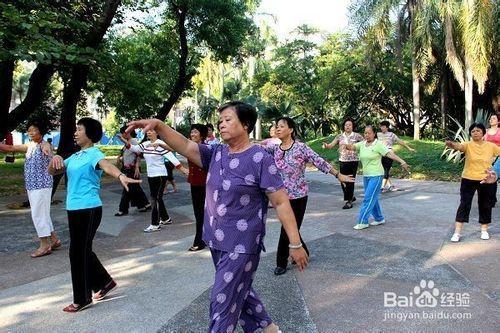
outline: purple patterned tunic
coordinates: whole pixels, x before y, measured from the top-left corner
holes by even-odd
[[[266,194],[284,188],[273,159],[262,147],[255,145],[240,153],[230,153],[226,144],[206,145],[198,144],[199,147],[203,168],[208,170],[207,177],[203,239],[210,248],[232,253],[258,254],[263,248],[263,240],[265,233],[265,225],[268,203]]]
[[[312,163],[321,171],[325,173],[329,173],[332,167],[332,166],[304,143],[297,141],[296,140],[288,150],[282,150],[279,145],[267,146],[266,148],[273,156],[276,164],[286,188],[290,200],[304,197],[308,195],[308,186],[305,177],[305,169],[307,163]]]

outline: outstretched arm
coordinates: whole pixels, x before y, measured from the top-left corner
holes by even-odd
[[[391,159],[396,161],[400,163],[403,169],[404,169],[407,171],[409,171],[409,165],[402,159],[398,156],[391,150],[384,156],[391,158]]]
[[[141,120],[133,121],[128,124],[127,133],[136,128],[143,128],[143,132],[153,128],[163,140],[175,151],[186,157],[198,166],[202,167],[201,157],[198,145],[194,142],[188,139],[158,119],[145,119]]]
[[[445,143],[446,146],[453,149],[461,151],[461,152],[465,152],[465,148],[462,144],[458,143],[448,140],[446,140]]]
[[[336,146],[339,142],[339,140],[340,139],[336,138],[330,143],[328,143],[324,142],[322,146],[323,149],[331,149],[335,147],[335,144]]]
[[[26,153],[27,151],[27,146],[25,145],[9,145],[1,143],[0,144],[0,152],[5,152],[9,153],[14,152],[19,152]]]
[[[398,138],[398,141],[396,141],[407,149],[412,152],[415,152],[415,149],[411,147],[403,140]]]
[[[133,183],[140,183],[143,181],[141,180],[133,179],[128,177],[124,174],[115,166],[111,163],[105,159],[101,159],[98,163],[99,167],[106,173],[110,175],[115,178],[119,179],[123,187],[128,191],[128,184]]]

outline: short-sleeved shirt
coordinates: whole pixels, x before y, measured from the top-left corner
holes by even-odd
[[[339,146],[339,161],[344,162],[350,162],[359,161],[359,158],[356,152],[351,150],[345,149],[345,145],[350,144],[354,144],[360,142],[364,140],[363,136],[358,133],[352,132],[348,135],[344,132],[345,133],[339,134],[335,139],[338,140]]]
[[[203,239],[210,248],[230,252],[234,256],[238,253],[257,254],[263,249],[263,242],[268,203],[267,193],[272,193],[284,187],[273,159],[261,146],[254,145],[242,152],[230,154],[228,146],[224,144],[208,145],[198,144],[203,168],[208,170],[207,177],[203,235]]]
[[[497,145],[498,146],[500,146],[500,128],[496,130],[495,134],[489,134],[488,132],[484,135],[483,139],[486,141],[491,142]]]
[[[401,140],[399,138],[395,133],[389,131],[385,133],[381,132],[379,132],[377,133],[377,137],[378,141],[386,145],[388,147],[386,148],[392,149],[393,145]]]
[[[68,182],[67,187],[66,210],[78,210],[98,207],[103,205],[99,196],[100,186],[100,181],[103,171],[98,168],[98,163],[106,157],[97,147],[90,147],[73,154],[64,161]]]
[[[363,169],[363,176],[379,176],[384,175],[384,169],[381,160],[382,156],[385,156],[389,151],[388,147],[384,144],[376,140],[372,144],[368,146],[366,144],[366,139],[365,141],[359,142],[354,145],[359,156]]]
[[[495,157],[500,155],[500,146],[496,146],[494,143],[488,142],[483,142],[479,144],[473,141],[463,142],[462,145],[465,149],[465,165],[462,173],[462,177],[471,180],[482,180],[486,175],[486,170],[491,167]]]
[[[164,163],[165,159],[165,155],[170,151],[165,149],[160,146],[156,147],[151,146],[155,143],[162,144],[166,143],[158,139],[154,142],[146,141],[138,145],[131,145],[130,148],[131,151],[137,153],[143,153],[144,158],[146,162],[147,170],[147,176],[152,177],[167,176],[167,170]]]
[[[38,144],[34,142],[27,143],[27,149],[25,162],[24,166],[24,170],[25,184],[26,190],[34,190],[48,188],[53,188],[53,178],[48,172],[48,168],[51,158],[43,153],[41,147],[42,142]]]
[[[332,167],[331,165],[305,144],[296,140],[289,149],[285,150],[281,149],[279,145],[275,145],[266,147],[267,151],[272,154],[277,167],[286,189],[289,199],[296,199],[304,197],[308,195],[308,187],[305,175],[306,164],[311,163],[324,173],[329,173]]]

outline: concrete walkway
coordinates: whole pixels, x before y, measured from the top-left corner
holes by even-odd
[[[293,268],[280,278],[273,275],[276,245],[280,226],[273,211],[269,213],[266,241],[268,252],[263,254],[255,285],[273,320],[286,332],[418,332],[422,331],[497,332],[500,319],[500,296],[498,256],[500,252],[500,209],[494,207],[490,241],[480,241],[476,205],[471,212],[472,223],[465,226],[463,240],[458,244],[450,244],[454,216],[459,200],[457,183],[397,180],[395,184],[405,190],[382,194],[382,206],[387,224],[360,231],[352,229],[363,197],[361,184],[357,184],[355,208],[342,211],[341,188],[333,177],[309,171],[310,195],[302,232],[311,252],[311,261],[307,270],[302,273]],[[117,183],[103,185],[104,218],[94,243],[95,250],[119,285],[109,298],[78,314],[66,314],[60,310],[72,301],[69,267],[67,222],[63,204],[53,206],[52,214],[56,229],[64,241],[63,248],[46,257],[31,260],[29,254],[36,245],[36,236],[27,210],[15,211],[5,209],[5,204],[21,198],[0,201],[0,223],[2,230],[0,241],[0,332],[206,332],[208,317],[208,297],[213,277],[213,269],[208,250],[190,254],[186,250],[192,243],[194,228],[188,184],[178,175],[180,193],[165,195],[165,202],[175,222],[158,233],[144,234],[141,229],[149,224],[150,213],[140,213],[133,211],[126,217],[114,218],[121,191]],[[64,191],[60,191],[58,198],[64,197]]]

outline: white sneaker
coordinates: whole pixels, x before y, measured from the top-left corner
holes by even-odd
[[[172,219],[170,218],[169,217],[166,221],[160,220],[159,224],[160,223],[162,225],[168,225],[173,223]]]
[[[481,236],[479,237],[483,240],[489,240],[490,237],[488,231],[481,231]]]
[[[369,223],[369,225],[374,226],[380,225],[385,223],[385,218],[384,220],[378,221],[373,221]]]
[[[360,230],[364,229],[369,228],[369,224],[356,224],[353,228],[353,229]]]
[[[459,242],[460,238],[460,234],[454,233],[452,237],[451,238],[451,242]]]
[[[145,231],[143,232],[147,233],[159,231],[161,230],[161,226],[159,225],[151,225],[149,226],[143,230]]]

